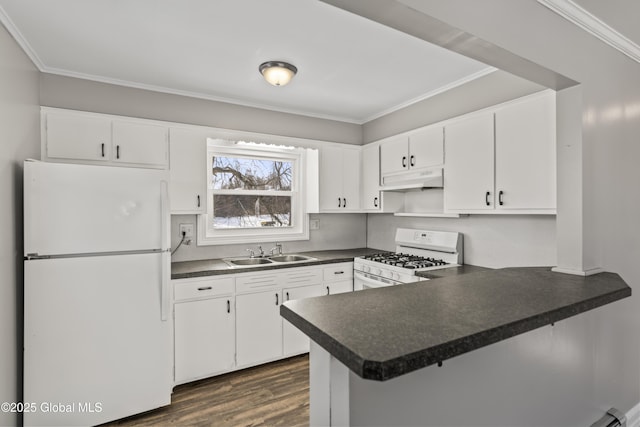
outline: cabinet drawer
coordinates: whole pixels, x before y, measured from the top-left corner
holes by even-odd
[[[231,276],[227,278],[218,279],[192,280],[174,283],[174,301],[179,301],[208,298],[214,296],[233,294],[234,288],[234,280]]]
[[[283,285],[311,284],[321,283],[323,279],[323,273],[322,269],[318,268],[296,268],[295,271],[288,272],[283,274]]]
[[[330,281],[334,281],[348,279],[353,277],[353,262],[348,262],[344,263],[333,264],[323,269],[323,279],[325,282]]]
[[[257,275],[251,274],[252,275],[240,276],[236,276],[236,291],[237,293],[279,285],[279,277],[282,277],[277,274],[261,274]]]

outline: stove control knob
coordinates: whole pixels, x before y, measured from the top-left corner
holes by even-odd
[[[382,273],[382,271],[380,269],[376,268],[372,268],[372,271],[371,272],[376,275],[381,275]]]
[[[371,270],[372,269],[368,266],[364,266],[363,269],[364,272],[370,272]]]
[[[400,274],[398,273],[393,273],[392,279],[399,281],[400,279]]]

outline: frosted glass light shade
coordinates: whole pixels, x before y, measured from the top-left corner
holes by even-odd
[[[259,70],[267,82],[275,86],[283,86],[289,83],[290,81],[297,72],[297,68],[289,63],[278,61],[269,61],[259,65]]]

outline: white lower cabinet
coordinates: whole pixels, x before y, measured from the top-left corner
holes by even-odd
[[[353,262],[345,262],[343,263],[331,264],[330,266],[323,269],[323,286],[326,295],[344,293],[353,291]]]
[[[276,359],[282,356],[282,320],[279,313],[279,308],[282,298],[280,289],[271,289],[269,290],[236,296],[236,334],[237,338],[236,345],[236,361],[238,367],[249,366]]]
[[[289,356],[309,352],[310,343],[308,337],[298,329],[289,323],[287,320],[283,319],[283,352],[284,356]],[[314,285],[309,285],[287,288],[283,289],[284,300],[287,301],[313,297],[322,295],[322,285],[319,283]]]
[[[309,338],[280,316],[280,305],[287,301],[305,298],[353,291],[353,262],[347,262],[321,266],[297,267],[251,273],[230,274],[223,277],[174,280],[174,324],[175,384],[182,383],[256,365],[309,351]]]
[[[174,345],[175,367],[175,383],[181,383],[210,376],[227,371],[233,368],[235,364],[235,319],[233,290],[233,278],[226,278],[218,280],[195,280],[179,282],[174,285]]]

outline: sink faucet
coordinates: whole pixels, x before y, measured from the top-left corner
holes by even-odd
[[[259,257],[264,257],[264,250],[263,250],[261,245],[259,245],[258,248],[260,254]]]
[[[278,255],[282,255],[282,244],[280,243],[276,243],[274,247],[270,249],[270,255],[272,256],[274,255],[274,251],[278,251]]]
[[[250,248],[246,249],[246,252],[247,250],[250,254],[250,258],[254,258],[255,256],[254,250]]]

